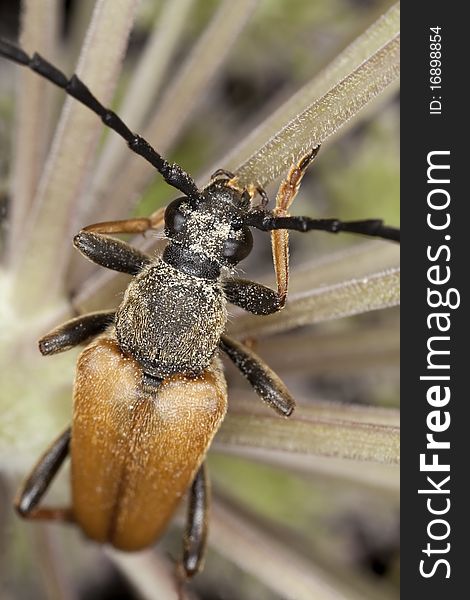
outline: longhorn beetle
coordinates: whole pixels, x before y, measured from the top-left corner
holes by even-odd
[[[16,500],[16,509],[24,518],[72,521],[78,524],[88,537],[124,550],[137,550],[152,544],[160,536],[186,490],[190,487],[188,517],[184,536],[182,566],[188,579],[201,568],[207,536],[208,483],[203,459],[226,413],[227,391],[218,350],[225,352],[253,387],[257,394],[282,416],[288,417],[294,409],[294,400],[278,376],[250,349],[225,335],[227,301],[259,316],[273,313],[284,308],[288,289],[288,230],[304,231],[319,230],[334,233],[344,231],[398,241],[399,231],[376,220],[349,222],[288,215],[288,209],[298,190],[303,174],[318,152],[317,146],[292,167],[279,189],[275,210],[268,210],[266,193],[255,184],[243,188],[233,173],[220,169],[213,175],[207,186],[199,190],[191,177],[178,164],[169,164],[146,140],[130,131],[115,113],[102,105],[76,75],[69,78],[36,53],[32,57],[8,42],[0,41],[0,55],[38,73],[91,109],[135,151],[156,168],[168,184],[180,191],[183,195],[149,217],[94,224],[84,228],[73,238],[76,249],[96,264],[134,276],[117,311],[90,313],[70,320],[43,337],[38,344],[43,355],[54,354],[83,343],[88,344],[78,358],[75,381],[73,423],[47,449],[23,485]],[[232,269],[252,251],[251,227],[271,232],[277,290],[234,276]],[[65,458],[71,453],[72,507],[66,510],[37,506]],[[108,234],[140,233],[163,226],[168,243],[161,257],[150,257]],[[260,206],[251,203],[257,191],[262,197]]]

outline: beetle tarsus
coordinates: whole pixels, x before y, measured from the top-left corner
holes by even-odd
[[[69,426],[49,447],[39,460],[24,483],[15,501],[15,507],[19,515],[25,518],[38,518],[33,512],[45,493],[63,463],[69,452],[71,433],[71,429]]]
[[[103,235],[104,234],[81,230],[75,237],[73,241],[74,245],[83,255],[96,264],[115,271],[122,272],[132,275],[136,275],[142,271],[145,267],[151,263],[151,259],[146,255],[123,241]]]
[[[115,311],[99,311],[74,318],[56,328],[41,338],[38,343],[40,352],[44,355],[50,355],[62,352],[89,341],[107,329],[113,323]]]
[[[183,554],[182,565],[186,578],[190,579],[202,569],[207,544],[208,514],[210,492],[207,472],[204,462],[199,469],[190,488],[187,521],[183,542]]]
[[[228,301],[242,308],[247,311],[257,315],[265,315],[272,314],[281,310],[283,304],[279,293],[272,289],[256,282],[242,279],[229,279],[224,282],[224,290]]]
[[[252,386],[258,395],[279,414],[286,417],[291,415],[295,406],[295,402],[281,379],[264,362],[261,358],[242,344],[224,335],[223,334],[219,343],[220,347],[229,357],[239,369]]]

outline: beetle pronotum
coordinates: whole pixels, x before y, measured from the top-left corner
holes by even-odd
[[[34,468],[18,494],[16,508],[23,518],[75,521],[89,538],[126,550],[135,550],[148,546],[158,539],[186,490],[190,488],[188,518],[184,537],[182,567],[189,578],[201,568],[207,536],[208,483],[203,459],[226,413],[227,391],[218,351],[226,353],[259,395],[281,416],[288,417],[294,409],[294,400],[281,380],[252,350],[225,335],[227,301],[260,316],[282,310],[288,293],[288,230],[337,232],[344,231],[398,241],[399,231],[376,220],[349,222],[289,215],[288,210],[298,190],[303,175],[319,150],[315,147],[291,167],[279,189],[275,210],[267,210],[267,196],[255,183],[247,187],[240,186],[235,175],[222,169],[215,172],[207,186],[199,190],[191,177],[178,164],[170,164],[142,138],[130,131],[116,114],[102,105],[75,74],[70,79],[39,55],[31,56],[6,41],[0,41],[0,55],[35,71],[87,106],[126,141],[130,149],[152,164],[168,183],[184,195],[149,217],[94,224],[81,230],[74,239],[74,246],[90,260],[99,265],[134,276],[117,310],[82,315],[65,323],[42,338],[38,344],[43,355],[54,354],[83,343],[88,343],[78,359],[75,382],[73,423],[52,444]],[[251,227],[271,232],[277,290],[234,276],[232,269],[252,251]],[[38,505],[65,458],[70,454],[72,467],[72,508],[63,509],[44,508]],[[108,234],[139,233],[163,227],[169,243],[160,257],[152,258]],[[251,205],[256,192],[262,195],[261,205]]]

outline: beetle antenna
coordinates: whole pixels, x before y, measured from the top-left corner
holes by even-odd
[[[132,132],[118,116],[110,109],[101,104],[88,88],[74,73],[70,79],[36,52],[31,57],[21,49],[0,38],[0,55],[12,61],[29,68],[59,87],[65,90],[67,94],[73,97],[98,115],[106,126],[112,129],[125,140],[132,151],[141,156],[159,171],[167,183],[195,201],[200,198],[200,193],[193,179],[176,163],[170,164],[142,137]]]
[[[259,211],[253,211],[247,215],[245,222],[248,225],[264,231],[269,231],[283,229],[304,232],[315,230],[324,231],[330,233],[334,233],[347,232],[399,242],[400,240],[400,229],[384,225],[382,220],[343,221],[334,218],[330,219],[314,219],[304,216],[274,216],[272,212]]]

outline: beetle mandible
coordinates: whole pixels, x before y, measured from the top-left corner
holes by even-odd
[[[218,352],[224,351],[250,383],[258,395],[278,413],[287,418],[294,410],[294,400],[280,378],[249,348],[224,335],[228,302],[257,315],[271,314],[284,308],[288,289],[288,230],[337,232],[344,231],[398,241],[400,231],[377,220],[346,222],[289,215],[288,210],[298,190],[303,174],[320,149],[315,147],[291,167],[280,187],[274,210],[268,210],[266,193],[257,185],[239,186],[236,175],[220,168],[202,190],[179,165],[168,163],[146,140],[132,132],[114,112],[103,106],[75,74],[69,79],[37,53],[31,56],[10,43],[0,39],[0,56],[28,67],[61,88],[97,114],[107,126],[119,134],[133,151],[152,164],[169,184],[184,194],[149,217],[94,224],[83,229],[74,237],[74,245],[85,257],[99,265],[134,276],[117,311],[94,312],[70,320],[43,337],[38,344],[43,355],[54,354],[87,342],[78,359],[74,389],[73,424],[58,437],[40,459],[18,493],[16,509],[25,518],[73,521],[92,539],[127,551],[147,547],[159,538],[185,492],[189,489],[189,509],[183,544],[182,568],[188,579],[201,569],[207,537],[208,483],[203,459],[224,417],[227,406],[226,384]],[[271,232],[277,290],[234,276],[234,267],[252,251],[251,227]],[[68,510],[43,507],[38,505],[65,458],[71,454],[72,507]],[[161,257],[152,258],[108,234],[140,233],[163,226],[168,243]],[[256,192],[263,197],[260,205],[252,206]]]

